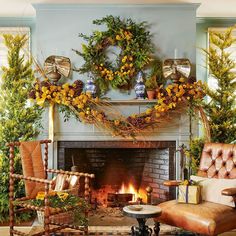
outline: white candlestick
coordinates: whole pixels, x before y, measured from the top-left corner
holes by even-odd
[[[177,59],[178,49],[176,47],[174,50],[174,59]]]

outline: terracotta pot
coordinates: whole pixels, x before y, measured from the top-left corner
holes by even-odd
[[[155,90],[147,90],[147,95],[149,100],[151,100],[155,98]]]

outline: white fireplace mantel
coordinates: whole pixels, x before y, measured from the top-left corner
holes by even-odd
[[[100,130],[91,124],[85,124],[79,121],[74,118],[70,118],[68,121],[64,122],[63,114],[59,113],[58,109],[55,107],[54,114],[53,146],[52,144],[51,154],[53,157],[51,160],[50,166],[57,167],[57,147],[58,141],[128,141],[132,140],[131,138],[113,137],[110,133],[105,130]],[[190,132],[189,127],[189,117],[187,114],[186,110],[183,109],[181,112],[177,111],[173,111],[170,115],[167,121],[158,128],[144,132],[142,135],[135,137],[139,141],[175,141],[177,147],[183,144],[188,145]],[[157,101],[146,101],[148,100],[140,101],[136,100],[126,101],[122,101],[114,101],[113,105],[117,111],[118,109],[123,115],[127,116],[133,114],[137,114],[143,112]],[[179,162],[178,153],[177,152],[176,165],[176,177],[179,178]],[[49,131],[45,128],[44,133],[45,138],[48,137]],[[52,121],[48,120],[49,126]],[[48,115],[45,113],[46,117]]]

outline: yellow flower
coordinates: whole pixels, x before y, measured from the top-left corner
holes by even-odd
[[[54,196],[58,193],[56,191],[50,190],[49,191],[48,195],[50,196]]]
[[[119,120],[115,120],[114,122],[115,126],[117,126],[121,123],[120,122]]]
[[[126,40],[130,40],[132,37],[132,33],[128,31],[126,31],[124,32]]]
[[[116,35],[116,40],[119,40],[117,41],[121,40],[121,39],[120,35]]]
[[[57,86],[53,85],[50,86],[50,91],[52,91],[52,92],[56,90],[57,88]]]
[[[84,97],[82,101],[85,105],[86,101],[87,103],[88,97]]]
[[[171,89],[167,87],[166,90],[168,94],[168,96],[171,96],[172,92],[171,94]]]
[[[83,109],[84,108],[84,104],[80,103],[80,105],[79,103],[77,107],[80,109]]]
[[[97,96],[94,101],[97,103],[99,102],[99,98]]]
[[[62,87],[67,93],[69,90],[69,85],[70,84],[66,83],[62,85]]]
[[[168,106],[168,108],[172,109],[173,105],[173,103],[170,103]]]
[[[101,120],[102,122],[103,116],[102,114],[98,114],[97,117],[97,118],[100,122]]]
[[[79,112],[79,116],[82,118],[86,117],[85,116],[85,113],[83,112]]]
[[[43,192],[38,192],[36,198],[38,200],[44,200],[45,196],[45,193]]]
[[[152,109],[149,108],[144,112],[148,115],[150,115],[152,113]]]
[[[182,76],[179,80],[179,82],[183,83],[184,81],[185,83],[185,80]]]
[[[145,120],[146,123],[150,123],[151,119],[151,117],[146,117]]]
[[[156,113],[156,117],[159,118],[161,115],[158,113]]]
[[[39,106],[43,106],[44,103],[46,98],[36,98],[36,102]]]
[[[47,87],[43,86],[42,88],[42,92],[45,93],[48,91]]]
[[[131,55],[129,58],[130,61],[133,61],[133,57]]]
[[[58,197],[63,201],[65,201],[69,195],[68,193],[64,192],[57,192]]]
[[[123,57],[122,59],[122,63],[125,63],[127,58],[128,57]]]

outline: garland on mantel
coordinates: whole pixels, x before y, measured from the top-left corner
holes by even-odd
[[[30,98],[34,99],[38,105],[43,106],[51,104],[57,104],[69,109],[80,120],[86,123],[93,124],[98,127],[108,130],[115,136],[130,137],[134,137],[145,131],[152,129],[149,128],[154,128],[163,123],[167,122],[171,111],[176,111],[183,108],[183,102],[186,105],[194,105],[198,100],[203,98],[204,94],[201,81],[191,83],[171,84],[166,87],[160,86],[157,95],[157,103],[147,108],[145,112],[139,114],[135,114],[125,117],[112,107],[112,105],[109,101],[97,98],[93,98],[90,93],[84,93],[77,89],[80,83],[76,81],[72,84],[66,83],[62,85],[53,85],[47,78],[43,81],[36,81],[34,88],[29,94]]]

